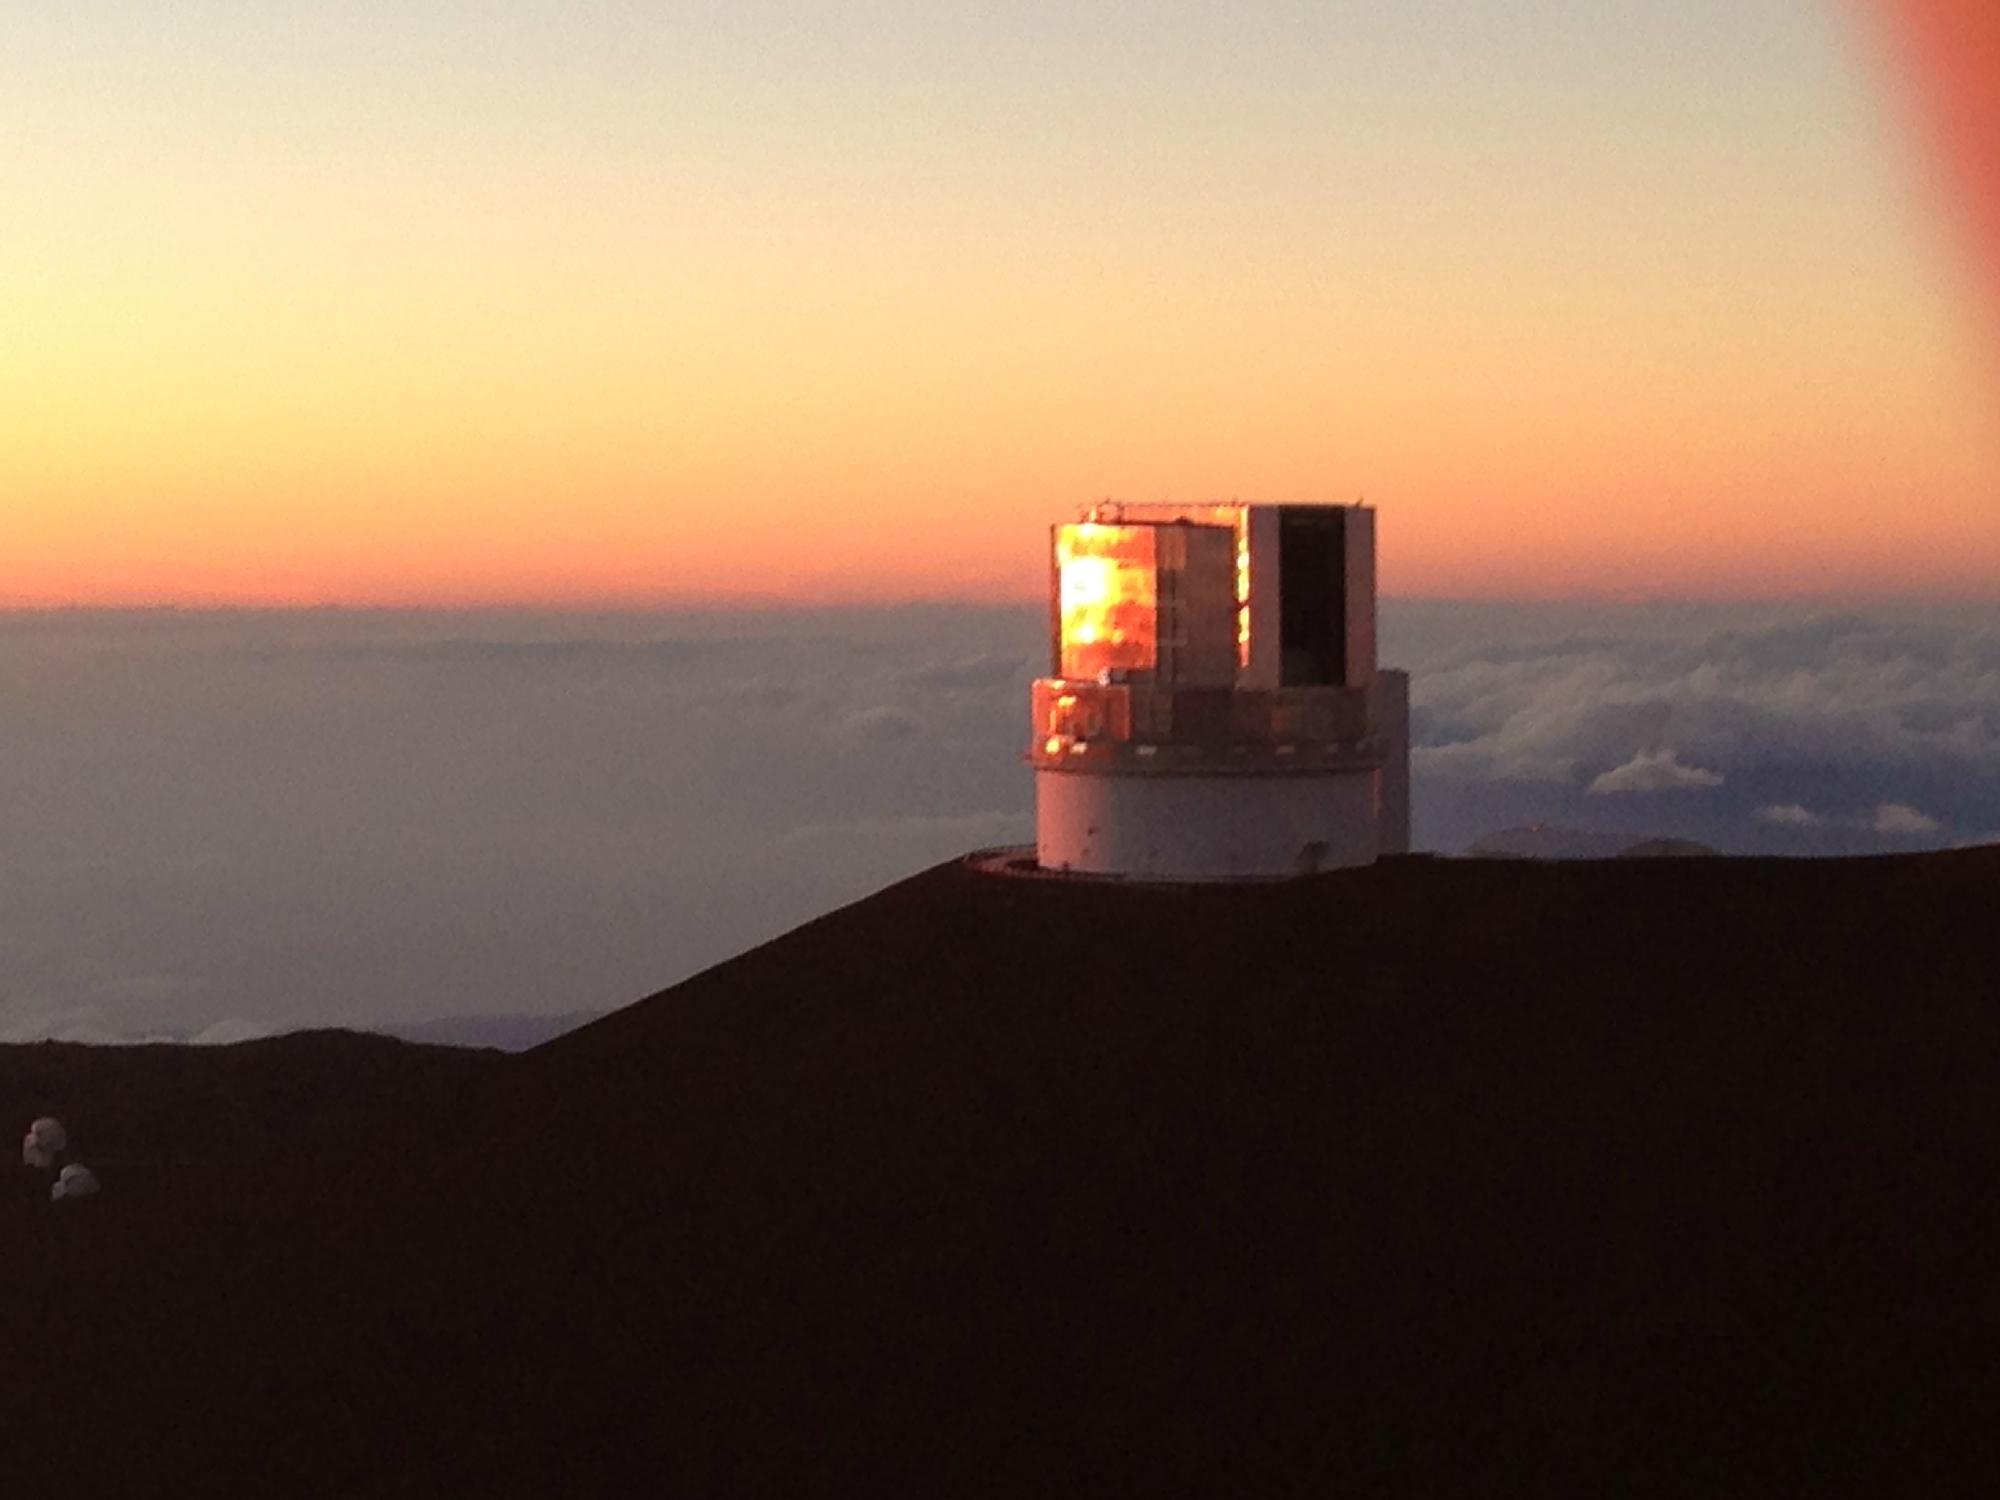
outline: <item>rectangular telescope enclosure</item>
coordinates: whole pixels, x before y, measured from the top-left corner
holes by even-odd
[[[1094,679],[1145,674],[1159,681],[1225,686],[1232,685],[1237,665],[1234,537],[1222,528],[1179,523],[1114,525],[1087,522],[1055,528],[1056,609],[1055,668],[1060,678]]]
[[[1367,506],[1232,505],[1105,505],[1052,531],[1050,675],[1033,685],[1031,759],[1037,774],[1038,862],[1048,869],[1166,880],[1273,877],[1361,863],[1407,846],[1405,682],[1375,666],[1375,514]]]

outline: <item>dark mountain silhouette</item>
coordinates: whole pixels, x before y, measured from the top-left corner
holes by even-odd
[[[1633,843],[1619,851],[1619,858],[1700,858],[1717,856],[1720,852],[1711,846],[1689,839],[1673,837],[1656,837]]]
[[[1587,860],[1626,857],[1711,856],[1721,852],[1697,841],[1663,836],[1637,838],[1629,833],[1577,829],[1543,823],[1536,823],[1484,834],[1469,847],[1468,855],[1479,858]]]
[[[213,1166],[234,1170],[265,1156],[286,1157],[309,1144],[340,1139],[406,1110],[419,1110],[481,1071],[479,1055],[451,1046],[414,1046],[361,1033],[335,1030],[298,1032],[220,1047],[159,1043],[113,1047],[61,1042],[0,1046],[0,1102],[24,1129],[29,1119],[48,1113],[66,1122],[72,1154],[123,1182],[138,1174]]]
[[[501,1494],[1442,1493],[1526,1483],[1543,1493],[1948,1492],[1986,1477],[1996,1456],[1984,1395],[2000,1298],[1989,1203],[2000,1174],[2000,850],[1852,861],[1636,860],[1587,864],[1407,859],[1277,885],[1193,890],[932,870],[527,1054],[459,1053],[427,1083],[321,1127],[270,1123],[268,1151],[229,1171],[140,1174],[78,1204],[14,1194],[0,1218],[15,1294],[0,1301],[10,1476],[24,1493]],[[161,1068],[252,1069],[271,1098],[303,1097],[349,1038],[155,1059]],[[103,1095],[68,1110],[81,1133]]]
[[[1473,857],[1556,859],[1598,859],[1615,857],[1634,841],[1631,835],[1595,830],[1577,829],[1543,823],[1537,823],[1487,833],[1476,840],[1466,852]]]
[[[508,1052],[525,1051],[598,1018],[603,1011],[572,1011],[552,1014],[454,1016],[425,1021],[388,1023],[374,1029],[382,1034],[417,1043],[473,1048],[490,1048]]]

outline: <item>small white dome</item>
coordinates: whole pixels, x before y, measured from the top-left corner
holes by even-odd
[[[31,1130],[23,1139],[22,1148],[22,1159],[24,1166],[39,1170],[46,1170],[54,1165],[54,1152],[44,1145]]]
[[[73,1163],[63,1168],[51,1190],[52,1199],[89,1196],[98,1193],[100,1185],[95,1175],[87,1167]]]
[[[39,1117],[31,1123],[28,1133],[50,1152],[59,1153],[67,1148],[66,1130],[59,1120],[52,1117]]]

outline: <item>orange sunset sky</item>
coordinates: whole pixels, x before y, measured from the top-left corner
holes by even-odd
[[[1988,0],[1427,1],[1423,3],[887,4],[154,4],[111,0],[10,15],[0,64],[0,603],[686,603],[1038,596],[1047,523],[1093,499],[1366,498],[1382,506],[1384,588],[1393,594],[1477,597],[2000,596],[2000,299],[1996,159],[2000,16]]]

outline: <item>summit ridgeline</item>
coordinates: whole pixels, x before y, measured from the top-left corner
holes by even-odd
[[[490,1056],[341,1108],[337,1129],[269,1133],[254,1160],[118,1179],[81,1215],[20,1195],[0,1225],[25,1289],[3,1302],[12,1411],[35,1413],[34,1440],[9,1447],[22,1493],[580,1494],[1477,1492],[1502,1471],[1547,1492],[1949,1489],[1978,1463],[1987,1414],[1971,1368],[2000,1305],[1990,1231],[2000,1125],[2000,849],[1819,863],[1691,858],[1565,864],[1408,858],[1271,885],[1175,886],[1005,875],[959,862],[929,871],[523,1056]],[[183,1049],[118,1049],[118,1067],[178,1068]],[[176,1086],[197,1097],[200,1067],[256,1069],[234,1048],[213,1050]],[[262,1051],[296,1078],[326,1036]]]

